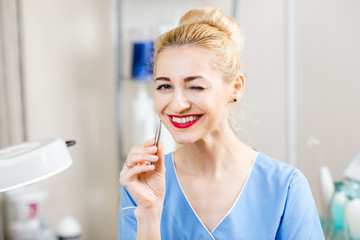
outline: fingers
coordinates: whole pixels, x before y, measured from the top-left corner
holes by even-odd
[[[120,175],[120,182],[125,188],[130,182],[135,181],[139,174],[140,174],[155,170],[155,166],[153,165],[147,164],[143,164],[141,165],[137,165],[133,167],[129,168],[125,170],[123,169]]]
[[[154,154],[157,152],[157,147],[153,145],[156,143],[154,138],[148,140],[140,146],[136,146],[132,147],[129,153],[126,161],[123,166],[122,170],[120,173],[120,183],[124,186],[130,181],[134,180],[134,179],[138,174],[154,170],[155,166],[148,163],[157,161],[160,158]]]
[[[153,146],[155,143],[155,138],[152,138],[148,140],[141,146],[147,147],[150,146]]]
[[[147,152],[133,153],[129,154],[129,156],[127,160],[128,165],[131,167],[136,165],[141,164],[145,162],[155,162],[157,161],[159,157],[156,155],[154,155],[154,150],[150,150],[146,153]],[[156,152],[156,147],[155,150]]]
[[[155,169],[160,173],[165,173],[164,155],[163,150],[163,145],[161,141],[157,150],[156,156],[157,155],[159,159],[158,158],[158,162],[157,160],[154,165],[155,165]]]
[[[142,173],[154,170],[155,166],[153,165],[148,164],[144,164],[142,165],[138,165],[134,167],[129,169],[127,174],[129,174],[129,176],[135,176],[141,173]]]
[[[136,165],[145,163],[150,162],[155,162],[159,159],[157,155],[155,155],[158,150],[156,146],[154,146],[155,140],[151,139],[147,141],[141,146],[134,146],[130,151],[127,160],[127,165],[131,167]]]
[[[159,142],[159,147],[154,146],[155,142],[154,138],[147,140],[142,146],[134,146],[130,151],[127,159],[120,174],[120,181],[123,185],[127,182],[141,173],[151,171],[155,169],[160,173],[165,173],[164,159],[163,148],[163,144]],[[148,164],[153,161],[154,165]],[[126,175],[127,177],[123,176]]]

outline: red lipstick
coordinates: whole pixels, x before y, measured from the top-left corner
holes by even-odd
[[[174,127],[179,128],[188,128],[195,124],[202,116],[203,115],[184,115],[178,116],[180,115],[169,115],[169,119],[171,123],[172,123]],[[184,123],[179,123],[174,121],[173,118],[178,118],[182,119],[187,117],[193,117],[197,118],[195,120]]]

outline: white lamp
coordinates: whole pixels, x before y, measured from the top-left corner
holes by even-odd
[[[45,179],[62,171],[69,167],[73,163],[67,147],[76,143],[73,141],[65,141],[61,139],[46,139],[44,140],[26,142],[21,144],[8,147],[0,150],[0,192],[6,191],[32,183]]]

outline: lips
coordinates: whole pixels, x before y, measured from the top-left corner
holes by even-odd
[[[186,128],[190,127],[196,123],[203,115],[195,114],[191,114],[193,115],[180,115],[182,116],[176,115],[169,115],[169,119],[173,126],[177,128]]]

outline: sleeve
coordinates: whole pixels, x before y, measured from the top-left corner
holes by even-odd
[[[128,192],[123,186],[121,186],[120,193],[120,205],[119,209],[118,230],[118,239],[121,240],[134,240],[136,236],[137,226],[137,222],[134,213],[135,208],[136,209],[137,205]]]
[[[320,222],[316,207],[307,179],[299,172],[296,172],[293,176],[288,188],[288,193],[281,222],[277,233],[276,240],[283,240],[296,239],[303,240],[320,240],[324,239],[324,234]]]

